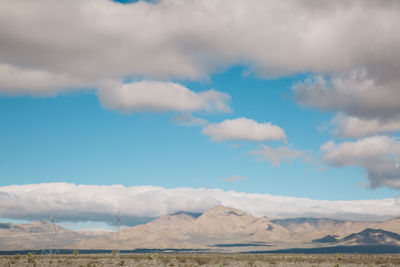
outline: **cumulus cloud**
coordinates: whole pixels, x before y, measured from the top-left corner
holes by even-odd
[[[106,108],[127,112],[136,111],[174,111],[185,112],[196,111],[219,112],[230,112],[231,110],[228,104],[230,95],[212,90],[196,93],[177,83],[142,80],[144,81],[134,82],[116,85],[110,85],[102,88],[98,91],[98,95],[101,102]]]
[[[213,141],[243,140],[252,141],[269,141],[274,140],[286,142],[286,135],[283,129],[278,126],[274,125],[270,123],[260,123],[248,118],[238,118],[236,119],[228,120],[218,123],[210,124],[202,130],[203,134],[210,136]]]
[[[400,96],[398,89],[400,84],[390,85],[368,76],[365,68],[360,68],[347,73],[335,74],[328,78],[320,76],[316,76],[298,84],[294,85],[295,98],[299,103],[310,106],[319,108],[323,110],[342,110],[347,114],[362,117],[390,117],[397,114],[400,109]]]
[[[352,116],[348,116],[343,114],[338,114],[333,120],[332,122],[336,129],[336,134],[341,137],[348,138],[356,138],[364,136],[379,134],[384,133],[391,133],[400,131],[400,117],[395,117],[387,120],[377,119],[364,119]]]
[[[300,103],[325,110],[337,110],[361,120],[376,120],[368,125],[368,134],[392,131],[399,120],[392,118],[399,113],[400,103],[399,87],[400,55],[398,44],[400,40],[398,27],[400,6],[397,1],[356,0],[322,1],[301,0],[297,1],[242,0],[236,1],[222,0],[210,1],[162,0],[152,3],[141,1],[124,5],[108,0],[61,0],[56,2],[47,0],[2,0],[0,6],[0,94],[15,95],[25,94],[36,95],[49,95],[68,90],[100,88],[98,94],[105,107],[121,110],[198,110],[198,105],[224,112],[228,110],[225,102],[217,92],[210,91],[200,97],[203,101],[196,100],[187,94],[191,104],[180,103],[175,105],[153,100],[164,96],[157,90],[152,90],[160,96],[137,95],[128,91],[142,87],[149,80],[163,81],[204,79],[219,70],[239,64],[247,67],[248,71],[263,77],[272,77],[302,72],[318,73],[314,78],[294,86],[296,99]],[[118,83],[126,78],[145,81],[127,85]],[[172,84],[166,83],[167,91],[171,92]]]
[[[304,151],[296,150],[287,146],[282,146],[275,148],[271,147],[267,145],[263,145],[258,148],[250,152],[250,154],[257,156],[259,159],[264,160],[271,162],[273,166],[279,166],[281,162],[286,161],[291,162],[297,158],[301,158],[306,161],[310,159],[310,152],[308,151]]]
[[[46,184],[16,185],[0,187],[0,217],[4,219],[24,219],[31,220],[48,218],[49,211],[54,211],[56,218],[58,222],[69,221],[103,221],[110,222],[115,220],[115,214],[120,212],[123,222],[127,224],[134,224],[140,218],[150,218],[181,211],[200,213],[219,205],[237,208],[257,216],[267,216],[273,219],[283,218],[318,217],[357,220],[381,220],[400,215],[400,206],[392,199],[348,201],[330,201],[260,194],[241,193],[216,189],[175,188],[171,189],[149,186],[126,187],[121,185],[104,186],[92,185],[78,185],[66,183],[48,183]]]
[[[0,93],[8,95],[19,95],[32,94],[45,96],[48,95],[52,95],[59,92],[74,89],[87,89],[96,83],[93,82],[77,78],[64,73],[57,73],[50,71],[28,68],[17,67],[12,65],[4,64],[3,65],[0,60]]]
[[[296,101],[300,104],[325,110],[339,111],[337,117],[333,120],[333,124],[337,127],[337,133],[341,136],[354,138],[388,132],[395,132],[400,130],[400,121],[399,117],[400,105],[400,81],[391,79],[381,80],[381,78],[369,76],[365,68],[361,68],[344,73],[334,74],[329,77],[315,76],[293,86]]]
[[[400,20],[398,15],[400,8],[397,1],[370,1],[345,0],[333,1],[288,0],[278,1],[260,0],[234,1],[224,0],[210,1],[162,0],[151,3],[141,1],[126,5],[107,0],[63,0],[59,1],[41,0],[3,0],[0,4],[0,59],[0,63],[14,68],[53,74],[43,78],[40,82],[23,86],[28,94],[41,93],[41,87],[56,88],[69,86],[71,81],[119,80],[126,77],[160,80],[195,79],[204,78],[219,69],[242,63],[251,71],[266,77],[301,72],[316,72],[320,73],[341,72],[357,67],[364,67],[373,75],[385,80],[398,76],[400,62],[398,25]],[[7,87],[0,86],[0,92],[19,93],[18,77],[9,75]]]
[[[372,137],[368,137],[352,142],[345,142],[338,144],[331,141],[323,145],[321,148],[323,155],[323,161],[334,167],[351,166],[360,166],[366,170],[367,174],[367,179],[369,180],[371,188],[376,188],[381,186],[385,186],[397,189],[400,189],[400,141],[396,138],[392,138],[385,136],[374,136]]]

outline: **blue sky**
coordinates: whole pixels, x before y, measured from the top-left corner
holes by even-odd
[[[281,126],[286,132],[289,143],[298,149],[311,151],[316,159],[310,162],[295,160],[291,163],[285,162],[276,167],[268,162],[258,160],[247,152],[258,146],[257,142],[235,141],[221,143],[212,141],[206,136],[201,134],[201,128],[176,125],[172,120],[174,113],[138,112],[127,114],[103,109],[93,91],[68,93],[50,97],[1,97],[1,148],[1,161],[5,163],[0,175],[8,178],[1,181],[3,185],[56,182],[68,182],[82,184],[121,184],[129,186],[142,185],[155,185],[169,188],[178,187],[200,187],[311,198],[336,200],[393,197],[397,191],[384,188],[370,190],[360,184],[365,182],[365,173],[358,167],[349,167],[338,169],[325,166],[317,160],[320,146],[331,139],[329,132],[318,129],[331,119],[332,113],[300,107],[294,103],[291,88],[296,81],[304,79],[303,76],[265,80],[243,74],[243,68],[235,67],[213,76],[209,81],[191,82],[184,84],[195,91],[213,89],[227,93],[232,97],[232,114],[204,114],[204,118],[216,122],[229,118],[246,117],[262,122],[271,122]],[[235,182],[227,182],[221,179],[239,175],[248,179]]]
[[[25,192],[31,183],[39,188],[59,188],[60,183],[99,186],[122,185],[129,189],[139,186],[161,187],[172,190],[184,187],[195,189],[202,188],[251,193],[335,201],[394,199],[400,192],[400,100],[398,75],[400,58],[395,31],[390,25],[396,25],[398,6],[339,1],[333,4],[315,6],[309,2],[268,3],[255,0],[248,4],[241,1],[227,6],[224,0],[212,2],[163,0],[153,3],[138,1],[123,1],[126,5],[104,0],[95,7],[87,0],[78,3],[66,1],[44,5],[34,5],[27,1],[18,6],[10,0],[0,4],[0,15],[8,29],[0,29],[4,41],[0,42],[0,190],[5,193],[4,203],[14,203],[13,197]],[[13,219],[40,218],[41,213],[9,215],[6,211],[0,218]],[[151,215],[179,209],[172,206],[155,210]],[[176,118],[184,118],[194,125],[183,125]],[[211,203],[194,208],[189,211],[201,211]],[[20,15],[25,13],[26,23],[19,20]],[[140,212],[131,216],[151,216]],[[48,12],[65,8],[63,13]],[[316,16],[315,8],[325,15]],[[379,42],[371,41],[370,35],[375,36]]]

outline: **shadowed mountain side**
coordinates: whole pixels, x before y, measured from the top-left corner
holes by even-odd
[[[312,242],[317,243],[333,243],[338,241],[337,236],[335,235],[328,235],[324,237],[319,239],[312,240]]]
[[[10,229],[16,227],[16,226],[10,223],[0,223],[0,229]]]
[[[313,240],[314,243],[320,243],[333,245],[337,246],[338,245],[344,245],[348,246],[350,245],[354,246],[355,245],[400,245],[400,235],[396,233],[391,232],[380,229],[372,229],[368,228],[360,232],[351,234],[339,240],[336,238],[337,236],[328,235],[324,237],[319,239]]]
[[[358,233],[355,233],[348,236],[342,239],[339,243],[342,245],[346,244],[347,245],[371,244],[375,244],[396,245],[400,245],[400,235],[396,233],[385,231],[381,229],[372,229],[368,228]]]
[[[301,219],[292,219],[274,220],[273,222],[282,226],[289,230],[293,238],[302,242],[308,242],[331,235],[336,237],[336,239],[342,239],[348,235],[362,231],[368,228],[381,229],[392,232],[400,233],[400,219],[398,218],[390,219],[383,222],[363,222],[343,221],[328,219],[299,218]]]

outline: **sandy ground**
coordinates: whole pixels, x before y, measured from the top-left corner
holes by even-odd
[[[355,254],[337,255],[315,255],[293,254],[208,254],[166,254],[102,254],[80,255],[26,255],[0,256],[0,266],[45,266],[81,266],[79,267],[115,266],[214,266],[294,266],[298,267],[303,266],[318,266],[322,267],[345,266],[400,266],[400,255],[359,255]]]

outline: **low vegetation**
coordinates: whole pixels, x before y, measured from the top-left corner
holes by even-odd
[[[350,254],[339,255],[331,254],[324,255],[320,254],[182,254],[165,253],[161,254],[119,254],[117,257],[114,253],[106,254],[85,254],[57,255],[37,255],[30,253],[25,255],[0,256],[0,266],[8,267],[13,266],[76,266],[80,267],[121,266],[164,266],[168,267],[177,266],[187,267],[192,266],[211,266],[215,267],[230,266],[288,266],[318,266],[322,267],[329,266],[378,266],[382,267],[395,266],[400,266],[400,255],[372,255]]]

